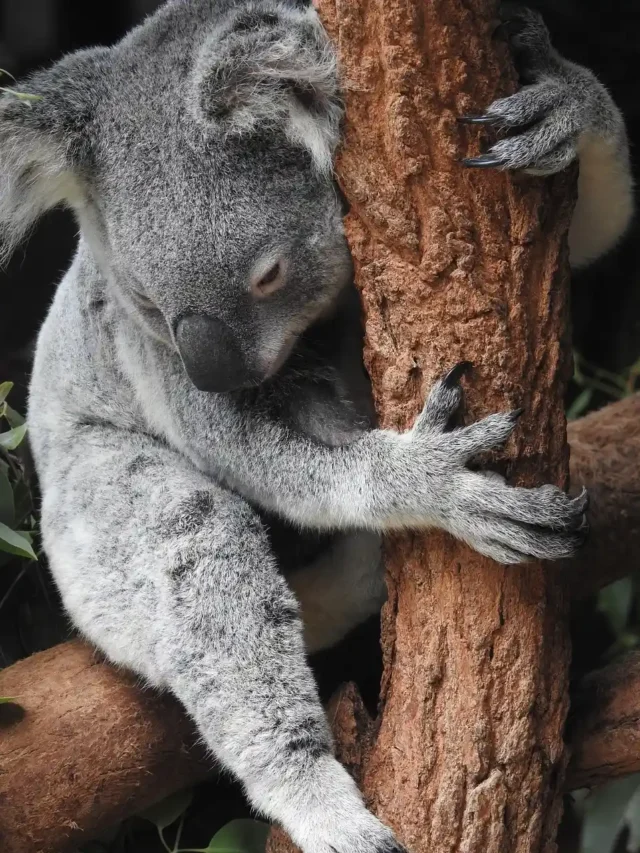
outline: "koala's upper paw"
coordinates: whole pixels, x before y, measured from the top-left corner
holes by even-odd
[[[606,136],[613,135],[618,116],[608,93],[589,70],[566,61],[553,49],[546,26],[538,13],[516,3],[502,3],[501,13],[522,81],[528,84],[512,96],[494,101],[482,115],[463,116],[459,119],[462,123],[492,125],[501,131],[508,131],[512,134],[497,142],[482,156],[464,159],[462,164],[473,167],[523,170],[532,174],[548,175],[564,170],[577,156],[580,137],[588,132]]]
[[[586,490],[573,498],[551,485],[530,489],[511,487],[500,477],[472,471],[466,466],[470,459],[505,442],[513,431],[523,410],[491,415],[473,424],[446,432],[451,418],[461,401],[461,391],[456,381],[461,372],[460,366],[435,385],[410,435],[419,456],[424,452],[425,465],[430,463],[433,478],[437,478],[437,497],[434,503],[438,525],[469,544],[477,551],[505,564],[519,563],[532,559],[558,559],[572,556],[584,541],[588,531],[585,513],[588,505]]]

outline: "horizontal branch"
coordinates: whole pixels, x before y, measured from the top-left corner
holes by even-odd
[[[572,749],[572,755],[567,774],[567,789],[571,790],[583,787],[593,787],[611,779],[640,771],[640,652],[630,652],[615,662],[586,676],[573,696],[568,733]]]
[[[584,484],[590,492],[589,520],[591,531],[589,539],[578,558],[566,565],[571,595],[576,598],[584,597],[634,570],[640,550],[640,392],[567,425],[571,453],[570,466],[572,488],[576,491]]]
[[[5,853],[60,853],[74,850],[85,840],[169,794],[204,778],[212,767],[196,747],[193,726],[173,699],[141,688],[132,677],[109,666],[89,646],[75,640],[33,656],[0,672],[0,696],[12,696],[17,704],[0,705],[0,849]],[[578,560],[565,566],[574,595],[586,594],[629,571],[640,548],[640,394],[569,425],[573,485],[586,484],[592,495],[592,538]],[[640,657],[628,658],[631,662],[589,677],[582,692],[580,723],[574,734],[575,751],[568,782],[574,787],[640,769],[640,735],[635,731],[640,717]],[[352,688],[342,692],[330,710],[331,718],[342,727],[366,725]],[[340,757],[354,772],[358,770],[359,756],[348,751]],[[353,736],[354,751],[362,738]],[[341,743],[352,742],[342,733]]]
[[[71,641],[32,656],[0,672],[0,696],[15,698],[15,704],[0,704],[0,850],[4,853],[59,853],[75,850],[84,841],[175,791],[203,779],[211,770],[211,764],[195,746],[194,728],[178,704],[168,696],[141,689],[132,676],[117,670],[97,657],[96,651],[81,641]]]

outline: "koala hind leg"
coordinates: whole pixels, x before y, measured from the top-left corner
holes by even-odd
[[[304,635],[307,652],[313,653],[334,645],[344,638],[349,631],[379,611],[386,598],[386,587],[381,556],[381,536],[375,532],[359,531],[336,536],[334,544],[314,562],[288,575],[287,580],[300,604],[304,627]]]
[[[387,853],[400,848],[391,831],[367,810],[353,780],[332,754],[330,731],[306,657],[298,602],[278,567],[263,524],[256,512],[240,497],[218,486],[168,449],[148,438],[95,427],[73,441],[74,464],[68,465],[69,447],[54,461],[60,475],[45,483],[44,532],[51,565],[74,623],[115,662],[132,668],[155,684],[168,687],[184,705],[215,757],[241,781],[256,810],[282,825],[305,853]]]

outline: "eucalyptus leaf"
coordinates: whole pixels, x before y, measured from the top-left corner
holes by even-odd
[[[5,524],[0,522],[0,550],[21,557],[37,560],[37,557],[29,540],[26,534],[13,530]]]
[[[0,403],[4,402],[14,386],[14,383],[7,381],[0,383]]]
[[[206,849],[206,853],[264,853],[270,828],[270,824],[250,819],[238,819],[232,821],[224,826],[214,835]]]
[[[139,813],[138,816],[154,824],[160,832],[175,823],[188,808],[193,800],[193,789],[186,789],[177,792]]]
[[[593,389],[589,388],[585,388],[578,395],[568,409],[566,415],[568,420],[574,420],[581,416],[588,408],[593,396]]]
[[[10,451],[15,450],[22,442],[25,436],[27,428],[26,424],[23,424],[0,434],[0,448]]]
[[[633,599],[633,582],[631,577],[625,577],[607,586],[601,590],[598,596],[598,610],[605,615],[616,637],[620,637],[623,633],[628,621]]]
[[[13,526],[15,518],[15,509],[13,488],[5,472],[0,471],[0,521],[10,527]]]
[[[22,480],[18,480],[13,487],[13,493],[15,520],[15,526],[22,526],[31,514],[33,509],[31,495],[28,485]]]
[[[15,699],[10,697],[0,697],[0,705],[3,704],[15,703]]]
[[[580,853],[613,853],[620,832],[624,825],[625,815],[628,805],[640,783],[640,774],[635,774],[628,777],[611,782],[593,792],[585,802],[585,815],[582,830]]]
[[[639,853],[640,849],[640,783],[627,805],[623,819],[623,823],[626,827],[628,831],[627,848],[628,853]]]
[[[17,412],[7,404],[5,402],[5,408],[4,415],[8,422],[11,427],[17,427],[21,426],[25,423],[25,419],[22,415]]]

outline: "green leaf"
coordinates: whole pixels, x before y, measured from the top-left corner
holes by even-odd
[[[0,403],[4,402],[14,386],[14,383],[8,381],[0,383]]]
[[[628,777],[614,781],[592,792],[585,802],[585,815],[582,828],[581,847],[581,853],[612,853],[616,847],[616,840],[624,823],[624,818],[627,807],[640,782],[640,777],[637,773]]]
[[[13,530],[5,524],[0,522],[0,550],[9,553],[22,557],[37,560],[37,557],[26,534]]]
[[[15,516],[15,509],[13,489],[6,473],[0,471],[0,522],[13,527]]]
[[[32,503],[31,494],[28,486],[23,480],[19,480],[13,484],[13,494],[15,518],[15,526],[22,526],[32,512]]]
[[[138,816],[154,824],[160,832],[178,820],[191,804],[193,797],[193,789],[186,789],[177,792],[139,813]]]
[[[26,102],[30,106],[32,102],[42,100],[42,96],[34,94],[21,92],[15,90],[7,87],[0,87],[0,92],[4,92],[5,94],[10,95],[15,97],[19,100]]]
[[[4,405],[5,408],[4,415],[8,422],[11,427],[17,427],[22,426],[25,422],[25,418],[13,409],[6,403]]]
[[[22,442],[26,434],[27,428],[26,424],[23,424],[0,434],[0,448],[10,451],[15,450]]]
[[[601,590],[598,596],[597,609],[605,615],[616,637],[620,637],[623,633],[628,621],[633,599],[633,583],[631,577],[625,577],[609,585]]]
[[[593,394],[593,389],[589,388],[585,388],[575,399],[567,411],[567,420],[574,420],[581,416],[587,409],[591,401]]]
[[[9,697],[0,697],[0,705],[3,704],[15,703],[16,699]]]
[[[232,821],[224,826],[214,835],[206,849],[206,853],[264,853],[270,828],[269,823],[248,819],[238,819]]]

